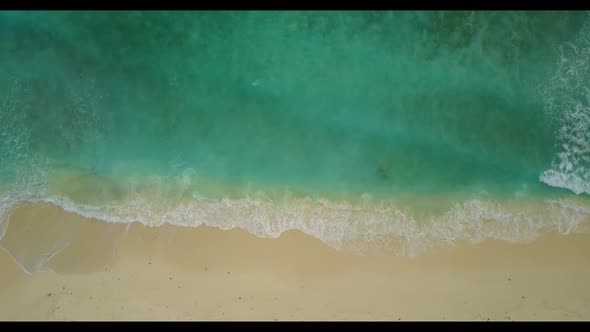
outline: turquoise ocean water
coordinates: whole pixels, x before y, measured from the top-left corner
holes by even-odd
[[[224,229],[239,227],[261,237],[275,237],[290,229],[299,229],[337,248],[352,244],[401,240],[400,252],[413,254],[430,241],[498,239],[515,241],[528,240],[549,229],[567,233],[580,227],[590,214],[590,15],[584,12],[241,12],[0,12],[0,234],[7,229],[10,210],[24,202],[50,202],[72,212],[110,222],[140,222],[152,226],[170,223],[185,226],[209,225]]]

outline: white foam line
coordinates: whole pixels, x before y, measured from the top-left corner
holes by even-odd
[[[225,230],[239,228],[261,238],[275,238],[290,230],[297,230],[314,237],[336,249],[357,242],[368,244],[387,242],[393,240],[400,241],[401,245],[395,252],[399,255],[414,256],[438,243],[451,244],[459,239],[477,243],[489,238],[513,242],[530,241],[538,237],[540,232],[554,230],[567,235],[590,216],[590,207],[566,200],[554,200],[531,204],[514,204],[504,205],[493,201],[470,200],[455,204],[444,214],[420,222],[398,209],[386,206],[355,206],[323,200],[316,201],[309,198],[294,199],[285,203],[273,203],[259,199],[217,200],[197,199],[158,209],[147,199],[139,197],[130,198],[127,203],[100,207],[78,204],[65,197],[34,195],[28,190],[17,194],[0,196],[0,241],[7,229],[10,212],[16,205],[28,202],[52,204],[70,213],[107,222],[130,225],[135,222],[151,227],[169,224],[184,227],[197,227],[203,225]]]

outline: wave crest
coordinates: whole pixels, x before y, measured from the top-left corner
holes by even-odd
[[[586,21],[575,42],[563,44],[560,49],[560,57],[557,72],[542,89],[546,112],[550,115],[557,125],[557,145],[558,152],[553,161],[551,168],[540,175],[540,181],[552,186],[567,189],[579,195],[583,193],[590,194],[590,21]]]

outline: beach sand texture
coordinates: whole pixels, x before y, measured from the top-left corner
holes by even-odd
[[[239,230],[223,231],[207,227],[189,228],[166,226],[150,228],[136,223],[130,226],[105,223],[76,216],[49,205],[27,205],[14,210],[2,245],[14,248],[34,248],[27,241],[42,243],[74,223],[78,225],[70,245],[49,261],[50,271],[28,275],[4,252],[0,257],[0,320],[391,320],[584,320],[590,318],[590,290],[586,284],[590,274],[590,235],[571,235],[547,234],[531,243],[517,244],[488,240],[480,244],[460,244],[437,249],[412,258],[389,255],[360,255],[331,248],[316,239],[296,231],[288,232],[276,239],[261,239]],[[27,229],[38,214],[46,215],[42,224],[44,232],[28,233]]]

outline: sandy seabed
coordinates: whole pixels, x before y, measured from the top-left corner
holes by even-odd
[[[0,252],[0,320],[393,320],[590,320],[590,235],[547,233],[531,243],[511,243],[489,240],[479,244],[460,243],[421,254],[414,258],[374,254],[362,255],[333,249],[316,239],[298,231],[290,231],[275,239],[261,239],[237,229],[226,231],[206,227],[188,228],[169,226],[151,228],[138,224],[111,224],[74,215],[50,205],[30,204],[16,208],[11,214],[9,226],[1,243],[17,260],[30,262],[43,256],[41,250],[57,240],[70,244],[53,257],[47,257],[49,271],[26,274],[6,252]]]

